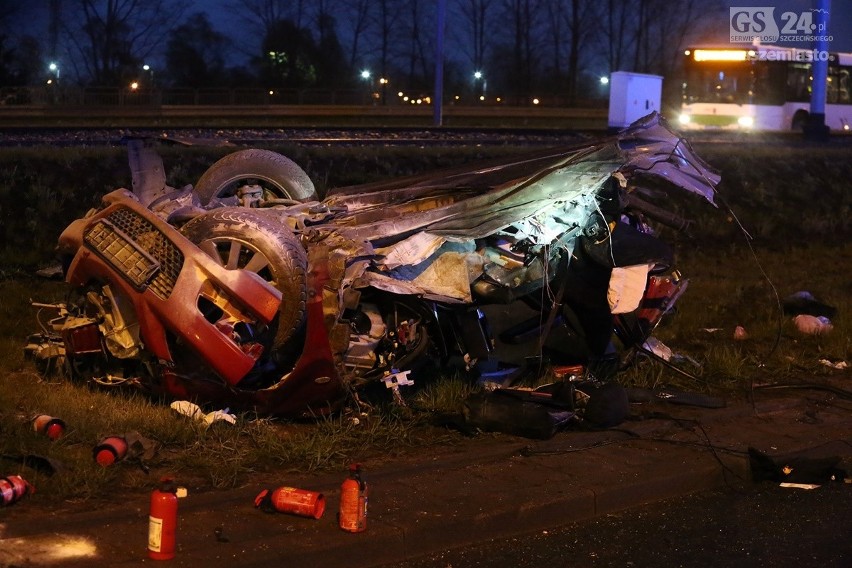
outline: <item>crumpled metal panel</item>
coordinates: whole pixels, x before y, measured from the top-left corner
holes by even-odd
[[[441,285],[441,278],[416,278],[440,258],[435,252],[447,242],[464,243],[508,233],[516,240],[526,239],[535,245],[573,249],[573,241],[599,206],[597,193],[614,173],[627,177],[657,178],[663,188],[694,193],[713,203],[714,191],[721,177],[694,154],[688,143],[670,129],[654,113],[617,135],[589,144],[535,152],[486,165],[464,166],[439,173],[334,190],[321,204],[329,214],[326,220],[302,233],[310,243],[321,243],[344,251],[349,263],[358,258],[368,260],[342,278],[334,278],[341,288],[371,286],[396,293],[412,294],[447,302],[469,301],[469,294]],[[412,271],[399,270],[407,265]]]

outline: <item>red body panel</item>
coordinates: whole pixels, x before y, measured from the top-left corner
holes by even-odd
[[[62,245],[76,247],[77,252],[66,274],[66,279],[70,284],[83,285],[94,279],[111,283],[134,304],[145,348],[161,360],[172,362],[166,335],[167,330],[180,337],[222,377],[231,385],[236,385],[254,366],[256,359],[242,350],[240,346],[205,319],[198,307],[199,296],[218,295],[226,299],[223,311],[245,321],[257,321],[267,325],[274,319],[281,302],[281,293],[254,273],[241,270],[229,270],[221,266],[172,227],[158,218],[121,189],[104,198],[111,205],[79,225],[70,227],[62,237]],[[143,217],[165,235],[183,253],[184,262],[171,293],[167,299],[160,298],[148,288],[140,292],[126,278],[116,278],[116,269],[90,248],[83,238],[84,230],[101,219],[107,217],[119,207],[126,207]]]

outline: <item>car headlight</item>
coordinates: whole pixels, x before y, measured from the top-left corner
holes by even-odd
[[[681,124],[685,125],[690,123],[691,119],[690,115],[686,113],[681,113],[683,114],[680,114],[678,119],[680,123]]]
[[[751,128],[754,123],[753,117],[749,116],[740,116],[737,121],[740,127],[747,128]]]

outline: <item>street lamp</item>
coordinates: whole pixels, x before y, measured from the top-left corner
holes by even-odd
[[[373,83],[371,77],[372,77],[371,70],[365,69],[360,72],[360,77],[364,84],[369,99],[371,100],[372,104],[375,104],[375,98],[377,95],[373,91]]]
[[[606,76],[602,76],[601,75],[600,80],[601,85],[608,85],[609,81],[609,78]]]
[[[381,87],[381,104],[384,105],[386,104],[386,90],[388,83],[389,85],[389,80],[385,77],[379,77],[379,83]]]
[[[149,76],[149,88],[153,89],[154,87],[154,70],[147,64],[143,64],[142,68]]]
[[[58,64],[54,62],[50,62],[48,66],[49,71],[54,74],[54,76],[58,81],[60,74],[60,70]]]
[[[480,70],[476,70],[473,75],[474,83],[474,95],[478,94],[480,100],[484,100],[486,94],[487,86],[487,81],[485,80],[483,72]],[[477,83],[481,82],[481,90],[477,88]]]

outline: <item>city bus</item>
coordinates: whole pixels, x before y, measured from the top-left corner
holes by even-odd
[[[829,62],[826,90],[825,123],[833,131],[850,131],[852,114],[852,53],[830,53],[804,49],[766,45],[754,45],[742,47],[698,47],[685,50],[685,75],[681,113],[678,119],[682,129],[725,129],[781,131],[802,129],[809,118],[813,60],[821,57]]]

